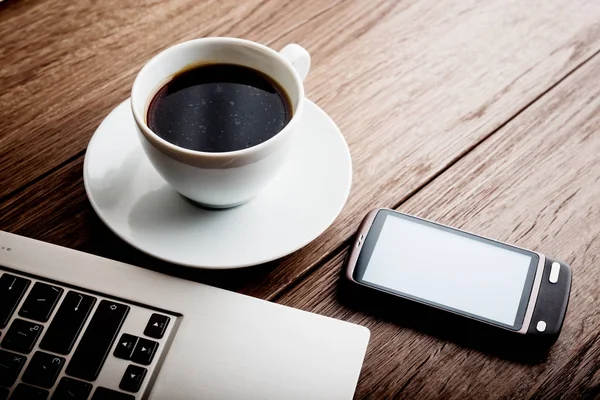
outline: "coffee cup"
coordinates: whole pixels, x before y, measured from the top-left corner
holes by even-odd
[[[140,70],[133,84],[131,95],[131,106],[139,137],[145,153],[156,170],[172,188],[187,198],[201,205],[213,208],[226,208],[236,206],[246,202],[258,194],[279,172],[287,160],[294,137],[298,131],[305,103],[303,82],[310,67],[310,57],[307,51],[297,44],[290,44],[278,52],[264,45],[243,39],[217,37],[191,40],[168,48],[154,57]],[[291,118],[281,130],[269,139],[254,146],[233,151],[219,152],[198,151],[178,146],[162,138],[148,126],[147,115],[150,104],[157,92],[179,72],[204,63],[218,63],[238,65],[258,71],[274,80],[285,92],[289,99],[291,108]],[[218,132],[205,132],[207,136]]]

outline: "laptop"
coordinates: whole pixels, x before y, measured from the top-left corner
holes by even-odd
[[[369,331],[364,327],[170,276],[122,263],[0,231],[0,399],[134,400],[223,399],[352,399],[369,339]]]

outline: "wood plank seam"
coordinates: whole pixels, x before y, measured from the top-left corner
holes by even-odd
[[[450,341],[444,341],[401,322],[403,318],[385,320],[364,312],[359,314],[336,296],[343,258],[341,254],[328,265],[319,270],[299,287],[281,299],[279,303],[366,325],[371,329],[372,341],[356,398],[487,398],[491,392],[498,398],[600,398],[600,351],[597,262],[600,212],[599,193],[600,104],[594,78],[600,70],[600,57],[595,57],[568,80],[533,105],[530,110],[504,129],[506,133],[495,135],[423,191],[401,206],[401,210],[484,235],[569,259],[578,254],[578,262],[573,267],[575,276],[567,320],[560,338],[545,362],[532,364],[514,362],[504,357],[491,357],[485,352]],[[399,389],[426,357],[430,360],[420,368],[420,373],[401,393]],[[532,225],[538,219],[535,230],[521,240],[516,239]],[[440,357],[429,355],[442,343],[448,343],[446,350],[435,350]],[[386,354],[388,344],[398,351]],[[582,142],[591,130],[589,142]]]
[[[563,29],[547,28],[557,15],[552,5],[533,20],[522,20],[518,5],[459,2],[446,4],[443,11],[432,9],[411,0],[401,3],[406,7],[381,20],[380,13],[391,2],[382,0],[366,8],[362,2],[343,2],[331,11],[277,41],[278,47],[300,38],[316,59],[306,90],[340,125],[353,153],[356,169],[353,193],[347,205],[331,228],[305,248],[270,265],[262,266],[247,273],[229,273],[234,279],[216,279],[202,272],[179,273],[189,279],[237,290],[264,299],[281,285],[287,285],[307,270],[317,265],[351,235],[357,218],[364,210],[383,205],[390,207],[482,135],[486,134],[538,93],[546,88],[583,58],[597,50],[600,36],[599,24],[575,29],[572,24],[562,24]],[[131,250],[116,237],[111,237],[88,205],[81,177],[82,162],[81,158],[10,199],[3,222],[7,229],[29,236],[139,265],[143,264],[174,273],[173,266],[162,265],[149,257]],[[90,134],[101,118],[127,93],[121,89],[109,102],[94,101],[107,87],[103,86],[90,97],[94,102],[78,120],[94,120],[78,126]],[[501,33],[514,34],[517,41],[505,40],[488,53],[487,40],[483,40],[490,27],[480,29],[479,17],[496,14],[501,13],[488,22],[497,22],[492,28]],[[253,21],[243,22],[251,6],[228,16],[214,33],[244,32]],[[299,20],[294,17],[279,25],[268,22],[260,27],[269,33],[250,38],[264,42]],[[596,9],[578,9],[563,9],[575,18],[594,15]],[[315,0],[308,0],[302,18],[324,5],[314,6]],[[58,134],[71,125],[63,120],[53,132]],[[357,41],[353,32],[363,32],[364,26],[374,26]],[[363,104],[368,100],[377,106],[369,114]],[[101,245],[107,235],[115,243],[111,248]],[[204,15],[212,20],[218,14],[210,7]],[[170,37],[185,39],[190,37],[177,30]],[[55,199],[54,204],[43,207],[44,196]],[[467,32],[471,25],[481,36],[474,37]],[[125,90],[127,82],[121,78],[116,85]],[[475,67],[470,62],[458,68],[465,59],[474,61]],[[80,140],[76,152],[88,143]],[[485,66],[490,60],[495,61],[491,69]],[[331,19],[339,20],[342,24],[329,24]],[[144,27],[152,27],[150,17]],[[489,96],[498,100],[490,105]],[[377,25],[371,24],[373,18],[380,21]],[[169,42],[157,40],[163,47]],[[339,49],[339,53],[331,54],[331,49]],[[536,42],[535,48],[524,43]],[[458,44],[447,37],[460,39]],[[129,77],[137,70],[128,70]],[[34,200],[27,201],[30,192]],[[518,24],[507,30],[512,22]],[[114,17],[115,22],[126,20]],[[63,215],[73,216],[62,220]]]
[[[549,87],[522,107],[514,114],[489,133],[460,153],[446,165],[441,168],[430,177],[401,199],[394,205],[390,208],[396,209],[425,188],[441,175],[452,167],[463,158],[476,148],[492,137],[493,135],[501,130],[529,108],[540,99],[547,95],[563,81],[568,78],[582,67],[600,54],[600,49],[580,63]],[[293,289],[322,266],[326,264],[338,255],[346,250],[353,238],[352,235],[338,246],[326,257],[321,262],[306,270],[293,281],[266,298],[275,302]],[[534,228],[535,224],[528,230],[529,232]],[[357,218],[362,218],[362,216],[357,216]]]
[[[256,6],[248,8],[242,5],[230,7],[226,9],[229,18],[224,18],[220,24],[213,26],[203,26],[203,31],[196,32],[194,37],[189,30],[180,29],[178,35],[174,30],[173,32],[170,43],[165,43],[164,48],[184,40],[188,40],[196,37],[215,36],[234,36],[241,37],[250,36],[249,39],[258,40],[259,42],[270,44],[298,29],[339,5],[343,1],[337,0],[338,1],[319,3],[314,1],[305,3],[302,7],[298,6],[295,7],[294,13],[290,13],[289,6],[280,4],[275,1],[267,2],[258,2]],[[110,30],[106,33],[102,35],[101,28],[87,27],[85,33],[88,34],[94,33],[96,35],[95,42],[102,42],[103,49],[109,52],[115,50],[115,46],[110,47],[110,43],[109,37],[116,35],[115,30]],[[74,56],[73,53],[77,53],[84,50],[78,49],[75,51],[68,49],[68,42],[63,47],[67,48],[66,51],[61,47],[60,57],[66,57],[71,53],[71,62],[77,61],[77,65],[84,63],[90,63],[92,58],[99,55],[88,49],[88,58],[84,55]],[[36,7],[29,2],[18,2],[10,1],[2,4],[7,11],[12,11],[12,5],[20,12],[15,11],[14,17],[19,17],[19,12],[30,13]],[[259,11],[264,8],[279,13],[284,9],[287,10],[284,14],[290,14],[294,16],[283,20],[289,20],[289,24],[281,23],[282,20],[281,15],[276,15],[278,23],[270,22],[261,17],[264,12]],[[26,172],[21,172],[21,179],[27,183],[31,183],[41,175],[53,169],[43,165],[27,180]],[[126,79],[127,84],[141,66],[141,64],[133,70],[129,68],[120,72],[120,77]],[[36,71],[45,73],[47,68],[51,65],[58,63],[56,54],[49,61],[40,64]],[[7,192],[1,193],[1,200],[5,200],[13,195],[19,188],[15,186],[9,188]],[[251,33],[264,30],[272,31],[270,35],[260,38],[254,38]],[[145,37],[147,47],[152,47],[153,36]],[[121,96],[125,95],[126,93],[121,90],[127,87],[114,82],[113,80],[112,85],[120,86]],[[98,93],[102,93],[102,87],[99,83],[93,87]],[[140,58],[140,62],[149,60],[158,50],[149,54],[145,60]],[[32,130],[16,124],[14,128],[28,130]],[[261,27],[253,30],[245,27],[245,25],[249,25],[253,27]],[[4,51],[16,51],[13,49],[3,48]],[[216,11],[224,11],[215,7],[210,7]],[[244,30],[240,32],[236,27],[244,27]],[[79,120],[86,120],[85,116],[81,115]],[[282,25],[282,29],[275,30],[278,25]],[[152,19],[148,17],[148,23],[153,23]],[[28,77],[27,82],[36,77]],[[102,115],[97,114],[92,117],[97,118]],[[253,18],[250,18],[253,14],[257,15]],[[240,19],[247,23],[240,23]],[[209,7],[206,4],[200,7]],[[252,21],[257,18],[259,22]],[[81,26],[76,29],[84,29]],[[18,90],[24,89],[18,86]],[[40,131],[41,127],[35,127]],[[166,8],[172,11],[171,7]],[[137,62],[131,65],[136,66]],[[27,13],[24,18],[28,18]],[[56,71],[52,73],[56,76]],[[68,40],[72,40],[71,36]],[[115,106],[119,103],[115,102]]]
[[[0,198],[0,203],[2,203],[17,195],[31,186],[48,177],[54,173],[69,165],[71,163],[76,162],[79,158],[84,156],[87,149],[84,149],[73,156],[64,161],[52,168],[44,172],[35,178],[25,184],[1,197]]]
[[[328,12],[335,7],[345,0],[338,0],[340,1],[333,2],[327,8],[323,9],[302,22],[298,23],[283,31],[272,39],[266,42],[265,41],[265,45],[269,46],[283,37],[294,31],[300,27],[318,18],[322,15]],[[250,29],[239,37],[243,38],[250,33],[251,29]]]
[[[4,202],[8,200],[24,190],[51,175],[58,170],[77,160],[77,159],[85,154],[87,148],[86,148],[64,161],[42,173],[22,186],[0,197],[0,203]],[[268,46],[302,26],[310,22],[319,17],[323,14],[328,12],[342,2],[344,0],[338,0],[340,1],[333,2],[327,7],[312,15],[308,18],[292,26],[265,43]],[[253,9],[248,16],[252,15],[258,7]],[[244,34],[247,35],[249,31]],[[242,38],[244,35],[240,35]]]
[[[454,165],[461,159],[503,127],[519,115],[539,99],[548,93],[561,82],[588,62],[600,53],[600,51],[597,51],[575,67],[538,96],[528,103],[512,116],[490,133],[474,144],[466,149],[450,162],[427,180],[410,192],[390,208],[398,208],[409,199],[434,181],[438,177]],[[342,242],[318,263],[305,271],[292,281],[266,297],[266,299],[276,302],[280,298],[293,289],[321,267],[343,252],[349,246],[352,236]],[[84,156],[85,149],[74,156],[57,166],[53,168],[27,184],[4,196],[0,201],[3,202],[15,196],[32,185],[38,182],[71,163],[76,162],[79,158]]]

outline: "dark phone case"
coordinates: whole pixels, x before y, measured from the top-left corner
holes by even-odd
[[[542,278],[531,322],[528,330],[527,335],[541,336],[553,343],[558,337],[562,327],[566,313],[570,295],[572,276],[571,268],[566,264],[550,258],[546,257]],[[560,270],[557,283],[551,283],[549,279],[551,268],[554,262],[560,263]],[[539,332],[536,327],[539,321],[543,321],[547,324],[545,331]]]
[[[553,284],[548,281],[553,259],[546,257],[538,296],[530,324],[526,335],[423,304],[368,287],[345,278],[346,273],[345,262],[341,272],[341,284],[338,288],[338,299],[347,306],[387,321],[397,324],[400,328],[415,329],[426,334],[489,354],[514,361],[531,364],[544,361],[552,344],[557,340],[564,321],[571,287],[571,270],[569,266],[560,262],[561,267],[558,282]],[[536,325],[539,320],[545,321],[547,325],[545,332],[537,332]]]

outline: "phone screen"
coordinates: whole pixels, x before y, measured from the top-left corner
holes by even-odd
[[[383,209],[378,214],[368,234],[360,254],[354,278],[361,282],[405,297],[516,330],[521,328],[539,259],[536,253],[511,246],[427,221]]]

